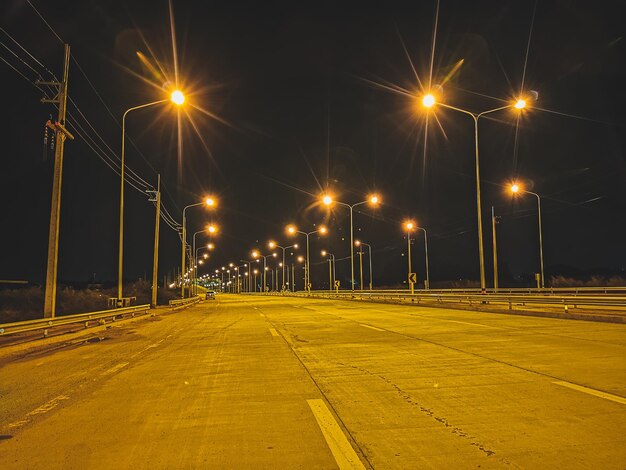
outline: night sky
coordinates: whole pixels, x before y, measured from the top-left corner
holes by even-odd
[[[127,127],[127,165],[149,184],[156,185],[156,173],[162,173],[164,206],[179,223],[182,208],[211,193],[220,199],[216,212],[194,207],[187,212],[189,234],[214,221],[220,226],[209,268],[246,258],[255,247],[268,254],[267,240],[291,244],[283,229],[289,222],[306,232],[325,222],[331,231],[327,237],[310,239],[313,287],[322,287],[329,277],[320,249],[335,253],[341,285],[348,286],[349,256],[349,221],[347,208],[328,210],[315,202],[326,189],[342,201],[353,205],[376,191],[385,203],[374,211],[365,205],[355,212],[355,237],[372,244],[375,284],[394,285],[406,279],[406,241],[400,224],[410,217],[428,230],[432,282],[478,278],[473,122],[468,116],[439,107],[434,110],[441,128],[431,116],[425,142],[425,111],[417,105],[424,89],[428,84],[436,2],[226,2],[174,1],[173,6],[180,88],[189,95],[181,118],[182,154],[177,145],[177,110],[169,103],[128,114]],[[520,118],[510,109],[480,120],[480,148],[485,255],[488,285],[491,281],[491,205],[501,218],[497,230],[502,285],[538,271],[537,204],[534,196],[511,197],[505,186],[515,178],[542,197],[546,272],[624,273],[625,265],[626,175],[624,119],[626,77],[622,2],[528,1],[441,1],[431,84],[445,83],[441,102],[477,112],[505,105],[520,94],[536,90],[540,96]],[[31,2],[72,51],[69,84],[71,122],[81,124],[89,138],[105,140],[99,144],[113,160],[120,156],[121,116],[127,108],[167,97],[163,82],[175,80],[168,1],[42,1]],[[21,72],[25,78],[0,60],[0,78],[4,88],[3,139],[0,168],[0,196],[2,203],[2,243],[0,247],[0,279],[24,279],[40,284],[45,276],[53,155],[43,144],[45,121],[57,111],[39,102],[43,94],[32,84],[38,75],[50,79],[42,65],[60,77],[64,46],[25,0],[7,0],[0,9],[0,57]],[[60,281],[117,280],[119,177],[79,138],[66,142],[59,256]],[[145,195],[127,186],[124,278],[130,280],[152,275],[154,208]],[[180,242],[176,233],[162,222],[160,273],[173,272],[180,263]],[[420,281],[424,276],[423,237],[417,234],[413,257]],[[414,98],[389,90],[398,87],[413,93]],[[153,65],[141,63],[138,51]],[[167,77],[153,73],[161,66]],[[12,38],[41,63],[37,64]]]

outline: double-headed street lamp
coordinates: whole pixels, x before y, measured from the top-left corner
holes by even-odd
[[[334,254],[330,253],[325,250],[321,250],[321,256],[328,256],[329,268],[329,291],[333,290],[336,278],[335,277],[335,258]]]
[[[268,245],[270,249],[278,248],[282,250],[283,255],[282,256],[282,289],[280,290],[284,291],[285,289],[285,253],[287,249],[292,248],[298,248],[298,244],[294,244],[290,246],[283,247],[279,245],[278,245],[273,241],[269,241]]]
[[[276,253],[272,253],[268,255],[262,256],[258,251],[254,250],[252,253],[253,258],[263,258],[263,287],[262,291],[265,292],[267,284],[266,281],[267,268],[266,261],[268,257],[272,257],[276,258],[277,254]]]
[[[309,241],[309,236],[316,233],[319,233],[323,235],[327,233],[328,229],[324,226],[320,226],[320,228],[316,230],[310,232],[306,232],[298,230],[294,225],[289,225],[287,228],[287,232],[292,235],[294,235],[297,233],[302,234],[306,236],[306,261],[305,278],[306,289],[310,292],[311,288],[310,271]]]
[[[513,194],[524,193],[532,195],[537,198],[538,212],[539,245],[540,263],[540,277],[541,275],[540,284],[541,288],[545,288],[544,275],[543,245],[542,238],[542,227],[541,204],[541,200],[540,196],[536,193],[527,190],[522,188],[519,184],[515,183],[510,186],[510,190]]]
[[[502,110],[506,109],[513,108],[521,112],[527,105],[526,100],[521,98],[510,104],[478,113],[476,113],[449,105],[444,103],[438,102],[434,94],[428,93],[422,97],[421,104],[427,108],[431,108],[436,104],[445,108],[450,109],[468,115],[473,119],[474,125],[475,161],[476,185],[477,212],[478,220],[478,235],[479,247],[481,292],[486,293],[483,240],[481,199],[480,192],[480,182],[478,132],[478,121],[482,116]]]
[[[380,202],[380,197],[376,195],[369,196],[369,199],[355,204],[351,205],[338,201],[333,200],[332,196],[326,195],[322,198],[322,202],[326,205],[329,206],[334,203],[348,208],[350,213],[350,248],[351,270],[351,289],[353,292],[355,288],[354,267],[354,249],[353,226],[353,211],[354,207],[368,203],[377,206]]]
[[[186,238],[186,210],[192,207],[200,206],[205,205],[210,208],[217,206],[215,198],[211,197],[207,197],[203,202],[196,203],[188,205],[183,208],[182,215],[182,245],[181,268],[181,273],[185,272],[186,245],[187,247]],[[181,295],[183,299],[185,296],[185,291],[183,283]],[[215,229],[214,231],[210,233],[215,233]]]
[[[125,122],[127,114],[132,111],[167,102],[168,98],[132,107],[125,111],[122,118],[122,133],[121,152],[120,181],[120,200],[119,223],[119,241],[118,264],[118,295],[117,297],[119,306],[121,306],[123,295],[123,288],[122,284],[123,278],[123,266],[124,224],[124,197],[125,175]],[[184,96],[181,91],[175,90],[168,99],[180,107],[184,102]]]
[[[368,247],[369,259],[369,290],[371,291],[373,288],[373,283],[372,260],[372,249],[370,245],[359,240],[355,240],[355,246],[359,247],[362,245]],[[360,265],[361,273],[361,289],[363,289],[363,285],[362,264],[362,254],[360,259],[361,263]]]

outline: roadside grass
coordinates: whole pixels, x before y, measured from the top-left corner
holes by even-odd
[[[0,323],[6,323],[41,318],[43,317],[44,288],[34,286],[25,288],[0,290]],[[76,289],[65,285],[57,290],[56,316],[60,316],[95,311],[106,310],[108,298],[117,296],[117,288],[105,289]],[[124,285],[124,297],[136,297],[135,305],[150,303],[151,291],[151,284],[145,281],[138,281]],[[171,300],[179,298],[179,294],[176,290],[159,288],[156,302],[160,305],[166,304]]]

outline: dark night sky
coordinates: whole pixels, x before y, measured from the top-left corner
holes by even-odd
[[[331,232],[327,240],[312,239],[312,277],[318,284],[328,278],[319,250],[326,247],[341,259],[349,255],[348,211],[338,207],[330,213],[312,203],[326,186],[344,202],[355,203],[377,190],[385,204],[374,212],[366,208],[354,215],[357,236],[373,245],[375,282],[391,284],[405,279],[405,242],[399,223],[410,216],[429,231],[431,282],[478,276],[472,120],[467,116],[439,108],[436,112],[445,134],[431,120],[424,159],[423,114],[409,98],[373,85],[367,81],[397,85],[420,94],[403,42],[421,80],[427,84],[435,2],[208,2],[178,1],[173,3],[181,80],[191,102],[219,117],[219,121],[188,107],[198,131],[183,117],[183,153],[179,163],[176,140],[176,114],[170,105],[129,113],[127,131],[143,155],[128,146],[127,164],[152,185],[159,170],[165,186],[164,204],[179,222],[182,208],[211,192],[221,199],[214,216],[197,207],[189,211],[189,232],[198,231],[207,220],[221,225],[211,268],[241,259],[271,238],[287,243],[282,227],[291,221],[307,232],[320,222],[328,223]],[[565,265],[580,269],[625,270],[626,164],[624,154],[625,65],[622,2],[538,1],[523,89],[539,91],[537,107],[554,112],[528,110],[520,121],[515,147],[516,119],[508,110],[481,121],[480,142],[487,277],[491,276],[490,207],[502,218],[498,227],[500,266],[504,276],[517,276],[538,270],[536,201],[530,195],[513,200],[502,187],[516,175],[543,198],[544,248],[547,273]],[[74,56],[118,121],[126,108],[162,98],[164,93],[135,76],[152,78],[135,53],[151,54],[141,36],[170,75],[173,65],[167,1],[90,1],[33,2],[47,21],[71,47]],[[1,61],[0,78],[5,91],[0,179],[3,229],[0,256],[0,279],[44,280],[52,172],[52,159],[43,160],[43,126],[53,109],[40,103],[40,92]],[[441,1],[432,83],[439,83],[461,58],[465,62],[444,86],[446,103],[475,111],[496,108],[520,90],[534,1]],[[80,139],[66,144],[62,203],[59,275],[60,280],[116,280],[119,179]],[[0,10],[1,27],[53,72],[60,76],[63,46],[24,0],[8,0]],[[145,196],[130,189],[126,191],[125,278],[135,279],[151,273],[154,209]],[[73,62],[70,67],[69,95],[109,146],[119,155],[121,131]],[[175,233],[162,223],[161,273],[179,265],[180,244]],[[36,75],[2,47],[0,55],[32,80]],[[37,69],[41,69],[1,31],[0,40]],[[414,260],[423,279],[422,243],[418,235]],[[350,264],[341,260],[337,267],[345,286]]]

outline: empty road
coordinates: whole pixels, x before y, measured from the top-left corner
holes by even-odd
[[[0,469],[48,468],[214,468],[218,469],[445,468],[626,468],[626,325],[419,307],[285,297],[222,295],[182,311],[122,323],[40,353],[0,358]]]

